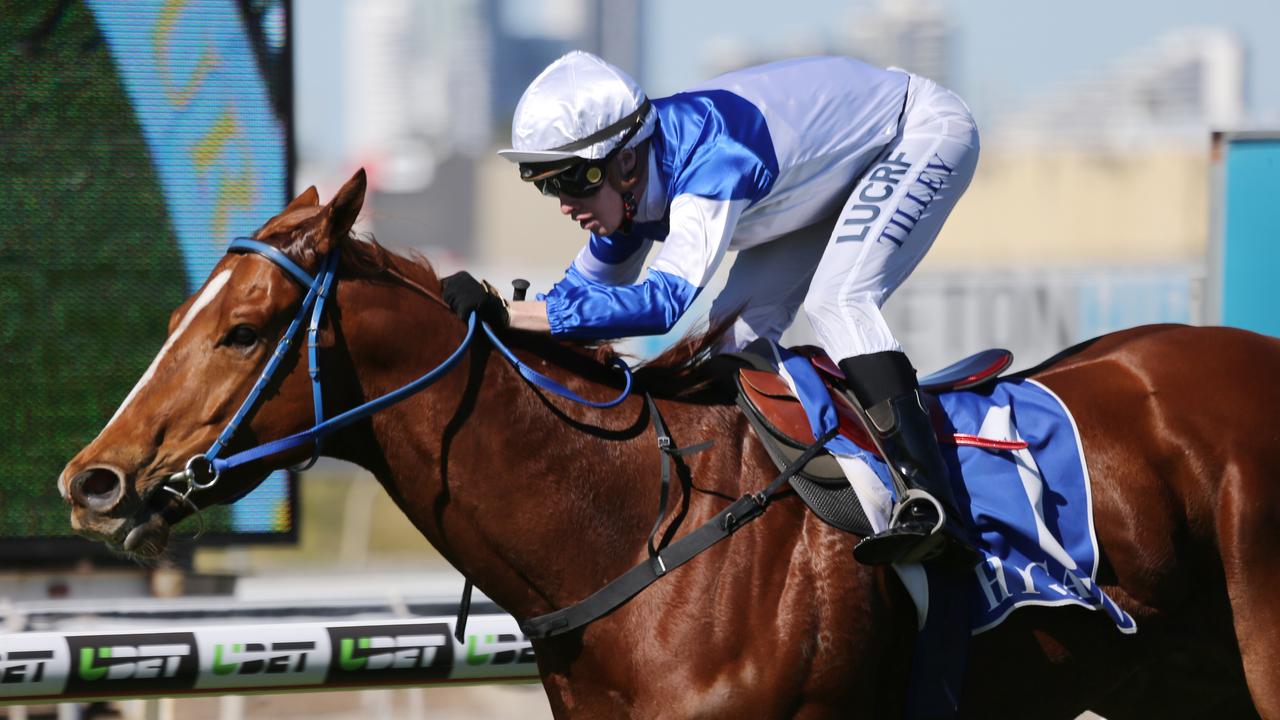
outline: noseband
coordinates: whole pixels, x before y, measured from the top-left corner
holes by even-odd
[[[278,249],[266,243],[248,238],[237,238],[228,247],[228,253],[253,253],[268,259],[307,291],[296,315],[285,331],[251,391],[207,452],[191,457],[183,470],[170,476],[162,488],[199,512],[190,498],[192,493],[212,488],[227,470],[306,444],[312,444],[312,457],[298,469],[310,468],[321,454],[325,437],[427,388],[455,367],[474,339],[477,322],[475,313],[467,320],[467,333],[458,347],[439,365],[417,379],[391,392],[329,418],[325,418],[318,348],[319,326],[335,282],[339,251],[336,247],[322,260],[319,273],[313,276]],[[311,380],[315,425],[310,429],[222,458],[223,453],[242,424],[252,417],[267,386],[271,383],[309,313],[307,347],[308,373]],[[505,346],[487,323],[480,321],[480,325],[496,349],[532,384],[585,405],[598,408],[613,407],[629,397],[633,377],[625,362],[615,357],[613,364],[624,372],[625,384],[620,396],[600,403],[584,399],[554,380],[538,373],[520,360]],[[427,291],[432,299],[447,307],[444,299]]]

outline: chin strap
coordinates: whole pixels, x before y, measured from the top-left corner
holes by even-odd
[[[622,193],[621,197],[623,205],[623,216],[619,229],[625,234],[630,234],[633,229],[633,221],[638,210],[638,203],[633,193],[629,190]]]

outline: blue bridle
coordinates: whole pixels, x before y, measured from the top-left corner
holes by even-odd
[[[300,469],[310,467],[321,454],[324,437],[363,419],[430,386],[456,366],[474,339],[477,321],[474,314],[467,320],[467,332],[460,344],[441,364],[415,380],[393,391],[327,419],[324,413],[318,346],[319,326],[335,282],[339,253],[336,247],[322,260],[319,273],[313,276],[274,246],[248,238],[237,238],[228,247],[228,253],[254,253],[268,259],[307,290],[297,314],[285,331],[251,391],[207,452],[191,457],[183,471],[170,476],[163,488],[194,508],[189,498],[193,492],[212,488],[224,472],[268,456],[312,443],[312,456]],[[220,457],[242,424],[254,413],[263,393],[287,355],[309,312],[310,316],[307,334],[308,373],[311,380],[315,425],[310,429],[225,457]],[[616,398],[598,402],[582,398],[558,382],[537,372],[521,361],[505,346],[487,323],[480,321],[480,325],[495,348],[533,385],[595,409],[617,406],[629,396],[633,377],[625,362],[616,357],[612,363],[624,372],[625,386]]]

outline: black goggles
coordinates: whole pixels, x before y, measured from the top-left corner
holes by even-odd
[[[521,166],[521,178],[531,182],[544,196],[557,197],[562,194],[577,198],[585,198],[595,194],[603,185],[607,174],[606,170],[608,161],[612,159],[612,152],[601,160],[576,160],[567,165],[561,164],[552,168],[544,167],[540,168],[531,164]]]
[[[561,151],[573,151],[588,147],[616,133],[625,126],[626,131],[614,148],[602,158],[591,160],[577,157],[548,163],[520,163],[521,179],[532,183],[544,196],[557,197],[562,194],[577,198],[591,197],[602,187],[607,176],[608,164],[644,124],[651,103],[646,98],[636,111],[586,138],[555,149]]]

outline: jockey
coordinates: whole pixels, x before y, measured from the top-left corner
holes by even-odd
[[[463,319],[475,311],[492,324],[568,338],[612,338],[666,333],[688,309],[729,249],[739,251],[725,287],[712,303],[711,322],[738,312],[721,349],[737,350],[759,337],[778,339],[803,304],[820,346],[840,364],[851,395],[873,425],[892,467],[914,492],[896,509],[891,527],[858,543],[853,555],[867,565],[919,561],[941,555],[967,561],[975,551],[955,512],[946,468],[919,391],[915,370],[885,322],[879,307],[921,261],[973,175],[980,146],[974,120],[960,98],[926,78],[835,56],[794,59],[729,73],[671,97],[650,99],[629,75],[593,54],[573,51],[550,64],[526,89],[514,113],[511,148],[498,153],[519,166],[520,178],[559,202],[561,211],[591,234],[560,282],[536,301],[506,303],[465,272],[444,279],[446,298]],[[654,241],[664,243],[640,280],[644,260]]]

